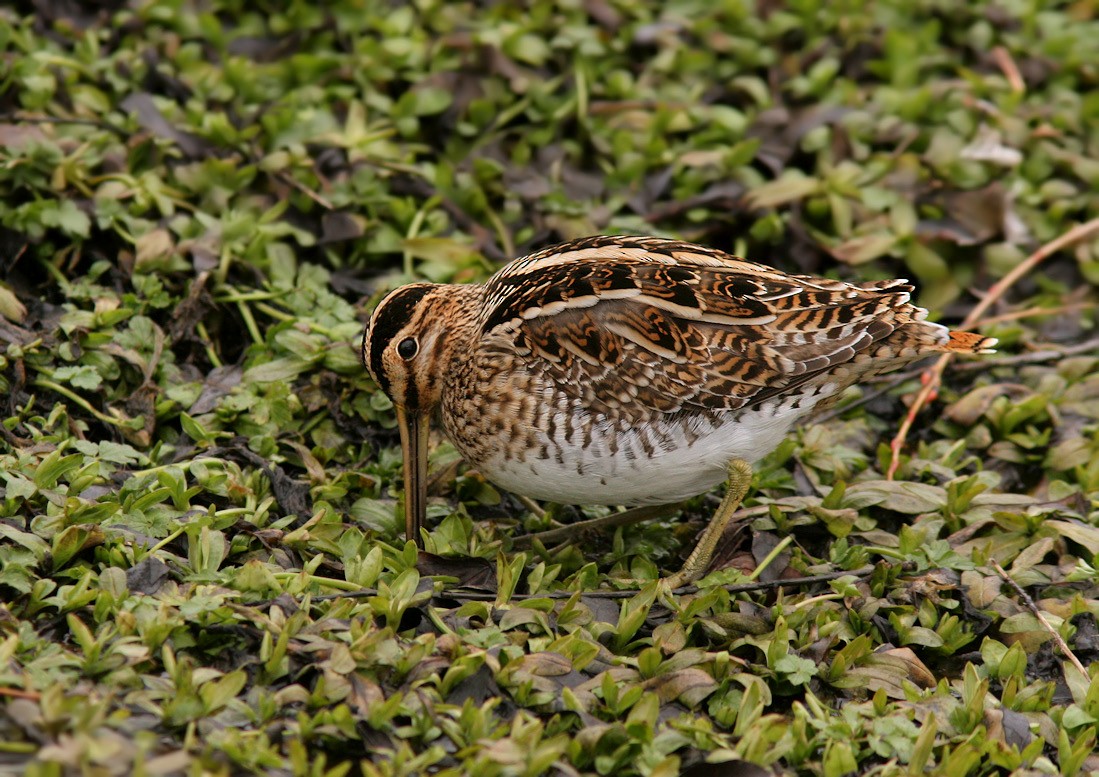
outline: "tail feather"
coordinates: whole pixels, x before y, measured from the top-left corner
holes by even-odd
[[[998,342],[996,338],[988,337],[976,333],[960,331],[950,331],[949,339],[944,345],[944,350],[950,352],[985,354],[995,353],[995,346]]]

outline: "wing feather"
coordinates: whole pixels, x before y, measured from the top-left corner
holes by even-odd
[[[654,411],[671,413],[686,409],[732,410],[760,403],[795,386],[826,380],[828,372],[874,350],[900,327],[923,318],[924,311],[909,304],[911,288],[903,281],[885,281],[856,285],[840,281],[789,275],[712,250],[660,238],[612,238],[582,240],[514,261],[489,281],[481,322],[485,339],[506,343],[565,392],[592,409],[627,419]]]

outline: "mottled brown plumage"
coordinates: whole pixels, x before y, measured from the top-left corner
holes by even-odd
[[[910,303],[911,286],[901,279],[861,284],[788,274],[696,245],[650,237],[594,237],[557,246],[511,262],[483,285],[414,284],[395,290],[379,304],[364,335],[362,359],[398,408],[406,451],[409,530],[417,541],[423,507],[422,476],[427,416],[438,407],[446,433],[465,458],[492,480],[517,493],[560,502],[627,504],[674,502],[710,488],[725,477],[730,460],[754,461],[770,451],[797,421],[837,399],[846,386],[938,351],[986,352],[994,340],[925,322],[926,312]]]

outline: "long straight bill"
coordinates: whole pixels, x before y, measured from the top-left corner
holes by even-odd
[[[427,456],[429,426],[426,418],[414,412],[410,414],[403,408],[397,405],[396,409],[402,446],[405,495],[406,541],[411,538],[419,548],[423,547],[421,530],[426,514]]]

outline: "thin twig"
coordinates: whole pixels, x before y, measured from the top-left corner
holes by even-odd
[[[1034,317],[1053,316],[1093,309],[1099,306],[1099,304],[1092,302],[1078,302],[1052,308],[1031,308],[1011,312],[983,319],[981,323],[985,326],[996,323],[1000,323]]]
[[[992,560],[991,564],[1000,576],[1016,593],[1022,599],[1023,603],[1050,635],[1062,653],[1081,673],[1086,679],[1088,675],[1087,671],[1059,634],[1049,622],[1030,597],[1019,584],[1015,582],[997,561]]]
[[[749,580],[755,581],[793,541],[793,535],[786,535],[765,557],[748,576]]]
[[[854,570],[842,570],[816,575],[759,582],[728,584],[719,587],[731,593],[742,593],[808,586],[818,583],[827,582],[848,576],[864,578],[873,573],[875,566],[865,566]],[[618,600],[632,598],[640,593],[640,589],[605,590],[601,589],[589,591],[555,591],[531,594],[516,593],[511,596],[511,600],[521,601],[535,599],[566,600],[579,593],[584,597]],[[467,591],[448,589],[436,594],[434,598],[453,599],[464,601],[496,601],[499,593],[490,591]],[[378,595],[377,589],[371,588],[330,594],[314,595],[309,597],[311,602],[328,601],[342,599],[366,598]],[[244,604],[250,608],[263,608],[280,603],[279,598]],[[699,592],[700,588],[694,584],[674,589],[672,593],[681,595]],[[295,598],[295,603],[300,604],[304,598]]]
[[[1099,217],[1077,226],[1042,246],[990,288],[986,294],[970,312],[959,327],[967,330],[976,326],[990,307],[995,303],[1018,281],[1051,255],[1090,236],[1099,231]],[[953,353],[944,353],[924,374],[924,385],[916,395],[912,404],[891,444],[891,460],[886,475],[886,480],[892,480],[900,464],[900,453],[916,417],[922,408],[935,396],[941,383],[943,372],[951,360]]]
[[[283,172],[279,172],[275,174],[279,180],[294,188],[327,210],[335,210],[335,206],[325,197],[289,175]]]
[[[644,506],[605,516],[569,524],[557,528],[514,537],[513,548],[524,548],[529,546],[535,539],[544,544],[553,543],[563,540],[572,539],[580,533],[591,530],[604,530],[633,524],[669,513],[681,506],[680,502],[669,505]]]
[[[26,699],[34,701],[39,701],[41,698],[41,693],[11,688],[0,688],[0,697],[6,696],[8,697]]]
[[[620,113],[627,111],[652,111],[658,109],[664,109],[670,111],[686,110],[691,106],[687,103],[674,102],[651,99],[635,99],[633,100],[600,100],[592,101],[589,105],[589,114],[594,116]]]
[[[20,449],[25,448],[31,445],[32,441],[29,439],[22,438],[16,435],[2,423],[0,423],[0,436],[13,448]]]
[[[863,383],[870,385],[886,384],[891,388],[904,382],[919,377],[922,373],[924,368],[915,368],[899,372],[895,372],[872,376],[864,380]]]
[[[992,55],[997,64],[1000,68],[1008,82],[1013,92],[1021,94],[1025,92],[1026,88],[1025,82],[1016,64],[1010,54],[1004,46],[997,46],[992,49]]]
[[[128,138],[131,134],[121,127],[101,120],[84,118],[41,116],[22,116],[15,113],[0,114],[0,120],[9,121],[15,123],[35,125],[61,125],[65,124],[89,126],[109,131],[123,138]]]
[[[869,576],[874,570],[875,566],[867,566],[854,570],[844,570],[817,575],[760,582],[729,584],[718,586],[731,593],[755,592],[788,587],[801,587],[834,580],[848,576],[860,578]],[[469,591],[456,591],[451,590],[442,592],[439,597],[477,601],[495,601],[498,594],[491,592]],[[634,597],[640,593],[640,589],[600,590],[580,592],[583,597],[610,599],[625,599]],[[533,594],[513,594],[511,598],[515,600],[525,600],[546,598],[553,599],[568,599],[575,595],[577,591],[552,591],[552,592]],[[701,590],[698,586],[690,585],[673,589],[672,594],[686,594],[695,593]]]
[[[516,495],[517,499],[524,507],[538,518],[542,520],[545,516],[546,512],[537,502],[530,498],[522,495]]]

